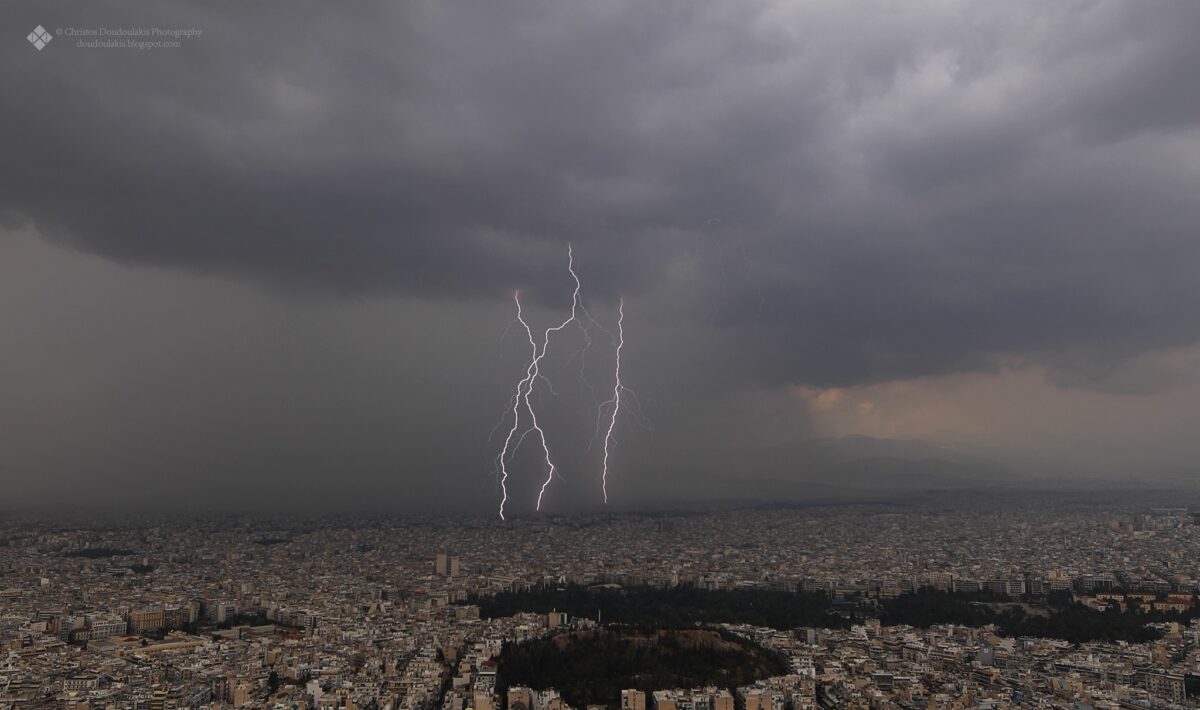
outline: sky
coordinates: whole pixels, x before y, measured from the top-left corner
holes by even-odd
[[[16,0],[0,8],[0,392],[0,483],[8,506],[63,504],[357,506],[418,510],[490,510],[498,500],[495,428],[527,366],[528,343],[513,322],[517,291],[536,330],[563,320],[571,307],[570,244],[588,312],[610,331],[624,298],[623,382],[631,393],[616,429],[609,484],[614,505],[636,505],[647,481],[713,476],[821,478],[807,443],[859,436],[920,441],[1001,461],[1029,476],[1064,470],[1097,480],[1169,470],[1200,480],[1200,314],[1200,92],[1195,90],[1200,4],[1092,1],[973,3],[945,0],[600,2],[198,3]],[[551,347],[536,397],[561,474],[546,504],[558,512],[595,506],[600,492],[596,408],[613,386],[613,349],[602,332],[582,357],[583,335],[569,328]],[[529,444],[511,462],[514,510],[528,510],[544,473]],[[199,32],[153,48],[86,46],[114,28]],[[25,38],[39,24],[55,37],[39,52]]]

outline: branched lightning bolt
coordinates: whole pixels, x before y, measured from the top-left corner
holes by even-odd
[[[621,353],[624,344],[623,321],[623,298],[618,304],[617,339],[613,396],[611,400],[612,408],[612,414],[607,432],[605,436],[604,447],[602,477],[602,487],[604,502],[608,503],[607,483],[610,449],[613,442],[613,434],[621,401],[622,385],[620,377]]]
[[[519,292],[514,294],[518,321],[525,330],[531,347],[531,358],[523,379],[519,381],[512,402],[513,422],[501,451],[497,458],[502,496],[499,512],[501,519],[505,519],[504,511],[507,503],[507,462],[530,432],[536,433],[543,449],[543,456],[547,471],[547,476],[540,489],[537,498],[537,510],[540,510],[544,495],[557,472],[543,431],[539,424],[535,410],[530,399],[534,386],[539,379],[550,383],[540,372],[540,364],[547,351],[551,335],[563,330],[573,323],[583,328],[577,317],[580,306],[581,283],[574,269],[573,250],[569,244],[568,253],[568,270],[575,282],[570,315],[558,325],[547,328],[544,332],[540,346],[534,337],[533,330],[524,318]],[[514,447],[513,440],[519,427],[522,404],[530,419],[530,426],[519,438]]]

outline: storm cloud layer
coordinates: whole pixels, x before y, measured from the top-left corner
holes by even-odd
[[[1174,386],[1174,379],[1136,366],[1152,354],[1191,346],[1199,339],[1200,93],[1195,88],[1197,3],[1071,2],[681,2],[266,4],[212,6],[170,2],[16,3],[4,8],[8,39],[0,44],[0,213],[8,229],[129,267],[153,267],[260,288],[287,303],[330,304],[384,298],[425,313],[407,326],[412,334],[446,316],[472,329],[505,310],[515,288],[549,308],[564,305],[566,243],[574,244],[590,296],[602,311],[621,293],[635,306],[631,370],[659,403],[661,450],[676,452],[697,432],[720,432],[740,447],[759,440],[763,425],[727,421],[730,402],[771,410],[775,392],[872,386],[893,381],[1038,367],[1051,387],[1144,397]],[[200,28],[204,33],[171,50],[84,49],[62,35],[38,53],[22,37],[38,23],[48,28],[139,27]],[[809,406],[802,397],[784,423],[771,426],[809,434]],[[477,376],[489,399],[502,391],[508,372]],[[435,380],[450,377],[443,363],[412,360]],[[419,419],[429,392],[392,415]],[[503,402],[483,402],[490,416]]]

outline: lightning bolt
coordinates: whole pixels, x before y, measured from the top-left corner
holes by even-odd
[[[558,470],[553,462],[544,431],[539,424],[535,410],[530,398],[536,383],[539,379],[549,382],[540,372],[540,364],[548,349],[551,335],[562,331],[573,323],[584,330],[586,337],[586,329],[576,316],[581,309],[580,298],[581,282],[574,269],[573,248],[568,245],[568,270],[575,283],[570,314],[566,319],[557,325],[547,328],[542,335],[540,347],[534,336],[534,331],[524,317],[519,292],[514,293],[518,321],[525,330],[531,349],[531,357],[524,376],[518,383],[512,402],[513,423],[497,458],[502,496],[499,512],[501,520],[505,519],[504,511],[508,500],[507,482],[508,476],[507,464],[519,446],[530,433],[535,433],[542,447],[547,476],[538,493],[536,507],[539,511],[546,491]],[[529,428],[517,438],[517,432],[521,425],[522,404],[530,422]],[[515,446],[512,440],[518,438]]]
[[[608,503],[607,484],[610,450],[613,440],[613,434],[620,406],[622,389],[623,389],[620,377],[621,353],[624,344],[623,321],[624,316],[623,309],[623,299],[621,299],[618,306],[617,337],[614,383],[613,395],[611,400],[612,408],[612,414],[605,437],[603,451],[602,486],[604,503]]]

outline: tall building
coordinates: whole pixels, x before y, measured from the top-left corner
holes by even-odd
[[[450,577],[458,576],[460,569],[460,561],[458,556],[449,554],[445,552],[437,553],[435,564],[435,571],[438,575]]]

